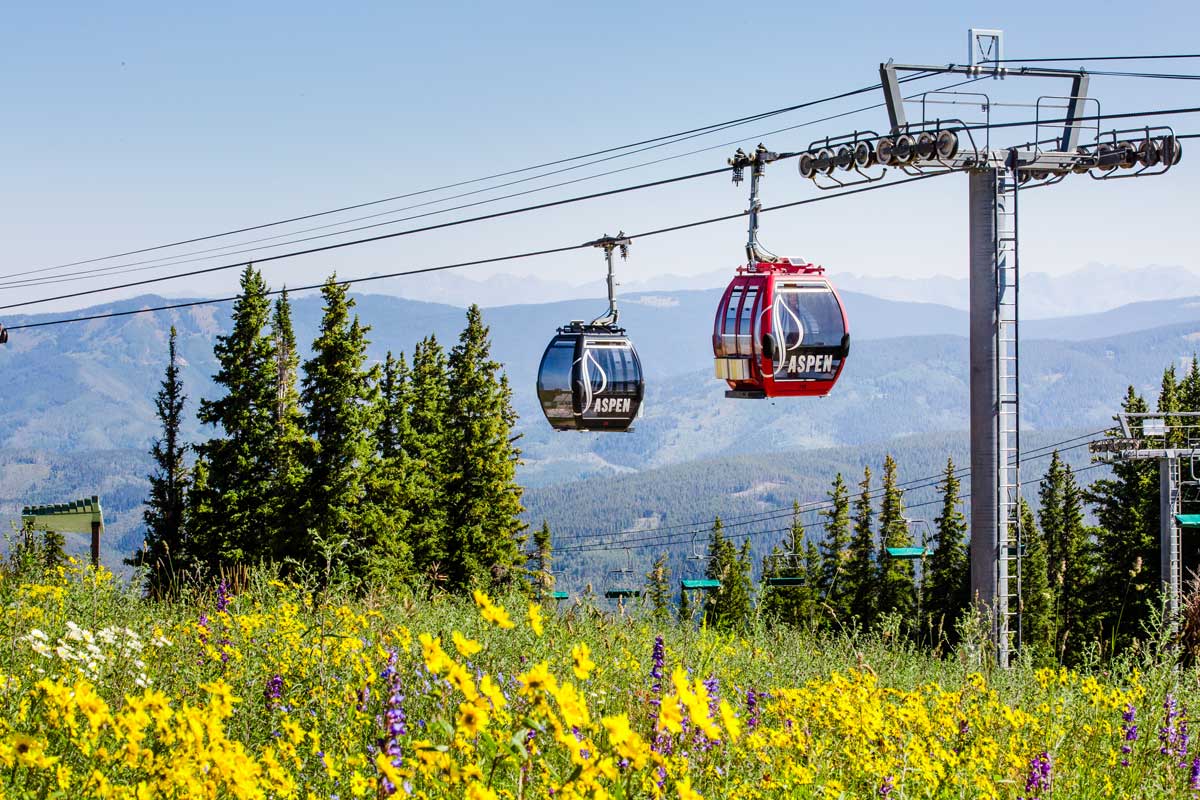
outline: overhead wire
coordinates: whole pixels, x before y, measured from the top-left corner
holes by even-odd
[[[704,529],[712,524],[710,518],[672,526],[666,526],[643,531],[618,531],[617,536],[627,533],[644,533],[644,536],[624,540],[630,542],[663,543],[668,537],[663,534],[672,528]],[[1069,444],[1083,437],[1079,436],[1039,448],[1022,455],[1019,463],[1043,458],[1055,451],[1061,453],[1087,446],[1102,438],[1095,438],[1076,444]],[[784,506],[769,512],[765,511],[755,514],[758,518],[734,524],[727,524],[726,520],[740,517],[722,517],[723,527],[738,527],[793,516],[794,512],[792,506]],[[945,478],[945,472],[897,483],[895,487],[910,493],[939,485]],[[805,514],[827,510],[834,506],[828,500],[805,503],[800,513]],[[569,537],[567,541],[577,541],[581,539],[611,539],[615,534],[582,534],[576,537]],[[956,480],[968,477],[971,471],[969,467],[961,467],[953,473]],[[880,488],[868,493],[869,499],[875,499],[882,495],[884,489]],[[578,546],[590,546],[604,544],[604,542],[588,542]],[[1097,433],[1105,433],[1107,429],[1083,435],[1092,437]],[[557,541],[564,541],[561,536]]]
[[[654,148],[646,147],[641,150],[633,150],[644,145],[664,146],[700,136],[706,135],[786,113],[878,90],[882,84],[876,84],[772,110],[704,126],[579,155],[545,162],[517,169],[378,199],[269,222],[113,254],[46,267],[26,273],[49,271],[171,248],[321,217],[474,184],[627,150],[632,150],[628,155]],[[905,77],[905,81],[926,77],[927,73],[922,72]],[[612,159],[602,159],[569,168],[574,169]],[[544,175],[522,180],[534,180]]]
[[[596,539],[616,537],[634,533],[657,534],[674,530],[694,530],[711,525],[712,520],[707,518],[641,530],[629,529],[613,532],[556,536],[556,542],[573,542],[585,539]],[[1039,458],[1056,449],[1060,452],[1066,452],[1099,440],[1095,437],[1108,432],[1110,428],[1103,428],[1022,452],[1022,458]],[[731,522],[753,518],[752,522],[759,522],[793,513],[793,506],[787,505],[738,515],[722,516],[723,526],[731,527]],[[936,476],[925,476],[896,484],[896,488],[911,492],[927,486],[926,482],[934,478],[939,482],[944,479],[946,473],[940,473]],[[829,507],[827,501],[812,501],[800,504],[803,512],[806,506],[819,506],[822,510]],[[970,467],[960,467],[952,473],[957,479],[970,475]],[[1087,439],[1081,444],[1072,444]],[[925,484],[921,486],[913,486],[918,483]]]
[[[884,102],[871,105],[697,149],[565,181],[387,221],[299,239],[290,239],[300,234],[333,228],[472,195],[490,191],[619,157],[614,156],[574,167],[487,188],[330,224],[302,229],[269,237],[187,253],[43,277],[20,280],[6,280],[46,272],[55,267],[9,273],[0,276],[0,288],[25,288],[64,282],[75,277],[126,274],[151,270],[259,251],[376,228],[479,206],[588,181],[691,156],[756,139],[802,128],[882,107]],[[934,90],[943,91],[985,79],[975,77]],[[231,248],[288,238],[289,241],[237,250]],[[904,81],[916,80],[927,76],[920,74],[906,77]],[[677,143],[680,139],[656,147]]]
[[[508,255],[394,272],[338,281],[339,284],[361,283],[404,276],[428,273],[560,253],[591,247],[590,242]],[[0,309],[10,309],[156,283],[169,280],[247,266],[243,261],[174,275],[145,279],[120,285],[80,291],[36,300],[3,305]],[[926,180],[947,173],[932,173],[833,193],[763,208],[761,213],[826,201],[842,197]],[[237,298],[233,297],[183,303],[128,312],[120,312],[36,323],[6,326],[10,330],[119,316],[230,301]],[[401,231],[348,242],[336,243],[302,251],[265,257],[254,262],[258,264],[271,261],[389,239],[409,234],[415,231]],[[644,238],[740,218],[747,215],[746,210],[734,213],[632,234],[630,238]],[[604,196],[727,172],[728,167],[690,175],[597,193],[588,197]],[[577,202],[582,198],[572,198],[541,204],[542,208]],[[469,220],[460,220],[427,227],[432,229],[464,224]],[[496,212],[486,218],[499,218],[527,209]],[[291,291],[319,288],[324,284],[314,284],[309,286],[294,287]]]
[[[624,187],[494,213],[429,225],[388,234],[297,251],[260,257],[254,260],[259,263],[306,255],[344,247],[483,221],[653,187],[730,171],[727,167]],[[161,282],[242,267],[247,262],[238,262],[87,290],[0,306],[0,310],[22,307]],[[1200,106],[1099,115],[1087,115],[1083,121],[1166,115],[1179,115],[1200,112]],[[1038,120],[963,126],[962,130],[971,130],[1065,123],[1067,119],[1054,120]],[[332,233],[296,241],[301,242],[327,237]],[[380,223],[343,233],[370,228],[389,223]]]

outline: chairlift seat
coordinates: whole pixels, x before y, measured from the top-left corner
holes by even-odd
[[[569,593],[565,591],[553,591],[551,594],[551,598],[554,600],[564,600],[569,598]]]
[[[765,581],[765,585],[771,587],[789,587],[804,586],[807,582],[804,578],[793,576],[779,576],[775,577],[768,577]]]
[[[641,596],[641,591],[633,589],[611,589],[605,591],[604,596],[609,599],[637,598]]]
[[[682,590],[712,590],[720,588],[721,584],[719,580],[711,579],[684,579],[680,582]]]
[[[1200,527],[1200,514],[1175,514],[1175,518],[1178,524],[1183,527]]]
[[[922,558],[926,555],[926,550],[922,547],[887,547],[886,551],[889,557],[898,560],[914,560]]]

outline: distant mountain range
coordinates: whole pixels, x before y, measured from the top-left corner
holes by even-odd
[[[966,313],[946,306],[885,300],[846,290],[854,348],[841,382],[829,398],[806,401],[734,401],[723,398],[724,385],[712,377],[710,334],[719,290],[632,292],[624,297],[621,314],[642,355],[648,383],[645,416],[629,434],[557,433],[547,427],[535,400],[534,379],[543,349],[558,325],[598,314],[600,306],[590,300],[489,308],[484,317],[513,386],[525,463],[520,474],[536,513],[548,513],[540,498],[563,497],[554,487],[572,485],[580,500],[623,476],[704,460],[740,457],[768,464],[824,449],[868,446],[880,450],[963,431],[968,427]],[[145,452],[158,430],[151,403],[162,374],[169,326],[179,329],[190,441],[210,435],[193,422],[197,399],[212,395],[213,337],[228,328],[228,304],[17,331],[0,353],[0,517],[25,503],[58,502],[79,495],[102,494],[110,513],[113,552],[127,553],[136,540],[147,465]],[[1101,429],[1108,424],[1128,384],[1153,394],[1164,366],[1200,350],[1200,297],[1129,304],[1103,313],[1024,322],[1022,333],[1023,428],[1028,432]],[[411,352],[413,344],[431,331],[450,347],[465,321],[462,308],[379,295],[357,295],[357,312],[371,328],[372,356],[381,359],[387,350]],[[300,342],[312,341],[321,312],[319,296],[296,298],[294,314]],[[147,296],[91,309],[95,311],[130,310],[159,303],[162,298]],[[770,477],[732,491],[760,492]],[[36,322],[63,314],[24,318]],[[723,492],[713,475],[710,489]],[[690,492],[705,492],[703,480]]]
[[[1032,272],[1022,275],[1022,313],[1026,319],[1060,317],[1067,313],[1078,314],[1102,312],[1133,302],[1200,295],[1200,274],[1180,266],[1152,266],[1137,268],[1095,264],[1061,275]],[[482,300],[490,306],[547,303],[579,298],[603,297],[607,289],[601,280],[578,285],[528,276],[496,275],[481,281],[458,275],[434,274],[415,282],[386,281],[380,284],[383,292],[412,299],[461,306]],[[932,303],[962,310],[967,309],[968,279],[941,275],[923,278],[868,276],[834,270],[830,273],[840,288],[895,301]],[[621,294],[718,288],[727,285],[731,270],[720,270],[692,276],[662,275],[642,281],[623,280]]]

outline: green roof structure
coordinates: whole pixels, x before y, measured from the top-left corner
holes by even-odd
[[[91,554],[93,566],[99,567],[99,537],[104,528],[103,513],[99,496],[92,497],[61,504],[22,507],[22,523],[36,530],[60,532],[91,533]]]

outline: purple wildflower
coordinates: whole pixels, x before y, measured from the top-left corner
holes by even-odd
[[[1175,756],[1179,745],[1179,729],[1175,721],[1180,716],[1175,698],[1168,692],[1164,702],[1164,725],[1160,728],[1158,736],[1160,743],[1160,754],[1170,757]]]
[[[1200,754],[1192,760],[1189,788],[1193,790],[1200,790]]]
[[[658,635],[655,640],[652,657],[653,661],[650,675],[653,680],[651,688],[655,694],[660,694],[662,690],[662,680],[664,675],[665,655],[665,644],[662,636]]]
[[[226,612],[229,604],[229,594],[226,582],[222,580],[218,587],[217,609],[218,613]]]
[[[283,682],[281,675],[275,674],[268,680],[264,689],[264,698],[266,706],[269,710],[275,708],[279,703],[282,696]]]
[[[1029,795],[1029,800],[1033,799],[1042,792],[1049,791],[1051,786],[1052,772],[1052,764],[1048,753],[1044,751],[1039,755],[1031,758],[1024,791]]]
[[[397,654],[392,653],[389,660],[389,694],[385,710],[386,736],[380,743],[381,749],[389,756],[394,767],[399,768],[403,762],[399,739],[407,734],[407,721],[403,706],[404,697],[399,673],[393,667]],[[383,795],[389,796],[395,793],[398,789],[386,776],[382,776],[380,785]]]
[[[885,777],[878,790],[879,797],[884,798],[889,798],[894,788],[893,781],[893,777],[889,775],[890,776]]]
[[[1125,742],[1121,747],[1121,751],[1124,756],[1121,761],[1122,767],[1129,767],[1129,761],[1127,757],[1132,753],[1132,746],[1130,743],[1138,740],[1138,728],[1136,722],[1136,708],[1131,704],[1127,704],[1126,709],[1122,714],[1122,719],[1125,724],[1122,727],[1123,734]]]
[[[749,729],[754,729],[759,725],[758,710],[758,705],[759,697],[752,687],[747,689],[746,697],[747,725]]]

